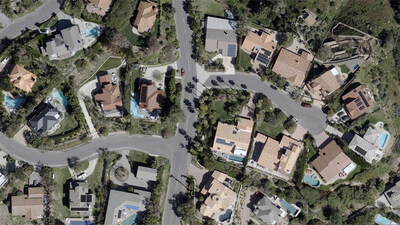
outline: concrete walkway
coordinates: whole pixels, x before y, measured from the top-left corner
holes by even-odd
[[[94,172],[98,159],[99,158],[95,158],[95,159],[89,161],[89,165],[87,169],[84,171],[83,172],[88,176],[89,176]]]
[[[99,136],[94,126],[91,118],[87,110],[86,106],[84,102],[84,98],[87,96],[91,98],[91,92],[96,88],[96,84],[97,80],[92,80],[80,88],[78,92],[78,98],[80,106],[84,115],[89,128],[90,134],[93,139],[98,138],[99,138]]]
[[[246,194],[243,206],[241,213],[241,224],[247,224],[250,219],[251,213],[251,207],[250,209],[251,203],[251,196],[254,192],[255,191],[251,191],[250,188],[248,188],[245,193]]]
[[[325,130],[327,132],[331,134],[337,135],[337,136],[341,138],[343,135],[343,133],[333,127],[329,125],[328,124]]]

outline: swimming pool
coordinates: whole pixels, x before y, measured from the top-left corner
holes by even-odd
[[[7,107],[12,111],[18,108],[22,103],[24,99],[25,98],[20,97],[14,98],[16,99],[12,98],[6,94],[5,95],[4,100]]]
[[[131,101],[130,108],[130,112],[131,116],[135,117],[136,118],[143,118],[143,115],[139,114],[138,107],[138,105],[135,99],[132,96]]]
[[[379,214],[378,214],[375,220],[375,224],[376,223],[380,225],[394,225],[397,224],[384,217]]]
[[[65,108],[68,104],[67,96],[66,98],[63,93],[64,92],[59,91],[53,91],[52,94],[53,98],[55,98],[59,100],[64,106]]]
[[[136,217],[137,217],[135,213],[134,215],[132,215],[126,219],[122,222],[121,221],[121,225],[135,225],[136,223]]]
[[[227,220],[231,217],[232,211],[231,209],[227,209],[225,213],[219,216],[219,220],[222,222],[226,221]]]
[[[239,156],[234,155],[230,155],[229,154],[228,159],[239,162],[244,162],[244,158]]]
[[[320,183],[316,176],[317,175],[305,175],[303,181],[304,179],[304,182],[314,187],[319,186]]]
[[[98,35],[98,28],[96,27],[94,28],[88,29],[84,31],[85,37],[87,37],[92,36],[92,35],[97,37]]]
[[[379,139],[379,144],[381,148],[384,147],[387,141],[389,134],[386,132],[382,132]]]
[[[283,199],[278,200],[281,202],[283,208],[284,208],[290,213],[294,215],[296,215],[298,211],[296,208],[285,200]]]

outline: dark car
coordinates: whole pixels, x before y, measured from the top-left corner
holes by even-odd
[[[278,88],[275,86],[271,84],[270,86],[273,90],[277,90]]]
[[[345,113],[342,111],[337,114],[339,117],[343,115]]]
[[[301,103],[301,106],[307,108],[312,108],[312,105],[308,103],[303,103],[305,102]]]
[[[181,68],[181,76],[184,77],[185,76],[185,72],[183,68]]]

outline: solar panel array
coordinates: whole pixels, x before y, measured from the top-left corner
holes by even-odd
[[[147,87],[145,86],[144,85],[141,89],[140,102],[146,102],[147,92]]]
[[[236,45],[233,45],[229,44],[228,47],[228,54],[226,54],[230,57],[235,57],[236,55]]]
[[[364,94],[360,91],[358,93],[361,97],[361,98],[366,106],[367,107],[369,107],[369,105],[366,99],[365,98]]]
[[[367,151],[358,146],[356,146],[355,151],[362,155],[363,156],[365,156],[367,152]]]
[[[235,142],[231,141],[228,143],[227,144],[226,140],[218,138],[216,139],[216,143],[217,143],[225,145],[232,146],[235,144],[233,143]]]
[[[260,53],[259,53],[256,58],[256,62],[257,61],[266,65],[267,65],[270,59],[267,55]]]

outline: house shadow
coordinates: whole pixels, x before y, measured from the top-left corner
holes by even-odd
[[[332,140],[330,137],[328,138],[322,143],[318,146],[317,145],[318,149],[322,149],[332,141]]]
[[[72,26],[75,24],[72,24],[71,20],[66,19],[62,19],[58,21],[55,26],[56,26],[57,30],[59,31]]]
[[[63,193],[65,194],[63,198],[62,199],[62,204],[67,207],[69,207],[69,200],[70,198],[69,193],[70,183],[73,182],[75,182],[71,179],[67,180],[63,185]]]
[[[199,184],[199,190],[201,190],[205,185],[211,176],[211,175],[213,172],[214,171],[209,171],[205,173],[202,178],[201,182]]]
[[[250,196],[250,200],[249,203],[245,206],[252,210],[254,209],[254,206],[263,196],[259,194],[256,192],[255,192]]]

